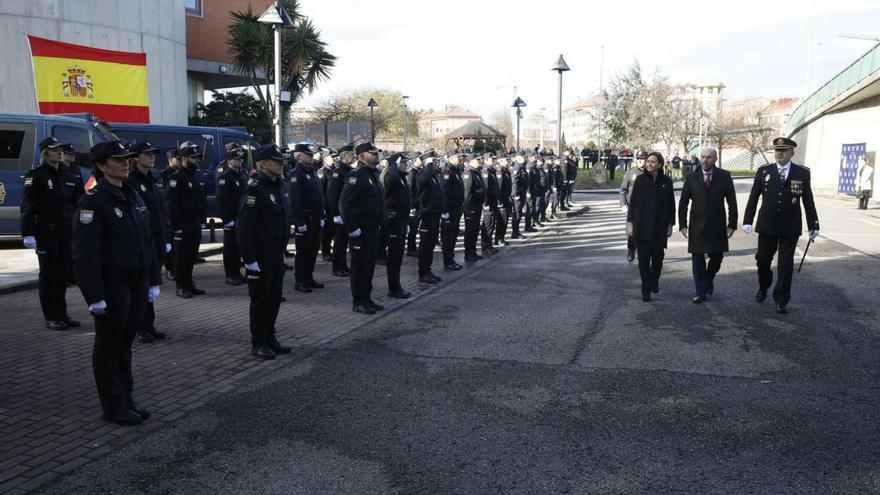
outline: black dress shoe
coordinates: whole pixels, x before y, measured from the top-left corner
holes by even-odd
[[[193,294],[187,289],[177,289],[176,294],[178,297],[185,298],[192,298]]]
[[[513,239],[521,239],[526,237],[521,234],[514,234],[510,237]]]
[[[371,300],[366,304],[370,307],[376,311],[380,311],[384,310],[384,306],[378,304]]]
[[[462,266],[454,262],[444,265],[444,269],[450,271],[457,271],[462,269]]]
[[[437,283],[442,281],[442,279],[432,273],[429,274],[429,275],[434,281],[434,283]]]
[[[643,292],[642,295],[642,301],[645,302],[650,302],[651,300],[651,296],[650,292]]]
[[[142,423],[143,419],[138,413],[129,409],[112,413],[104,413],[101,418],[109,422],[125,426],[134,426]]]
[[[398,290],[389,291],[388,296],[388,297],[400,299],[408,299],[411,295],[411,293],[402,289],[396,289]]]
[[[163,332],[159,331],[153,327],[154,328],[147,329],[147,331],[153,338],[157,340],[161,340],[166,338],[166,334]]]
[[[139,415],[143,422],[151,417],[151,413],[147,410],[140,407],[135,403],[129,403],[129,409]]]
[[[238,286],[242,285],[243,281],[239,278],[233,277],[226,277],[225,282],[226,284],[234,286]]]
[[[194,261],[194,264],[201,264],[206,263],[207,260],[205,258],[201,257],[197,257]]]
[[[379,265],[387,265],[388,259],[384,257],[382,258],[377,258],[376,260],[376,264]]]
[[[707,294],[703,294],[695,297],[692,299],[692,303],[696,304],[700,304],[704,302],[708,301],[708,296]]]
[[[156,340],[155,339],[149,332],[145,331],[142,331],[138,332],[138,342],[143,343],[152,343]]]
[[[655,284],[651,292],[654,294],[658,294],[659,292],[659,283],[655,283]]]
[[[354,305],[353,307],[353,311],[357,313],[366,314],[371,315],[376,314],[376,311],[368,305],[366,304],[362,304],[360,305]]]
[[[285,269],[286,271],[290,271],[294,270],[294,266],[287,264],[285,264]]]
[[[166,279],[170,281],[174,281],[175,279],[175,277],[173,273],[171,272],[166,272]]]
[[[47,322],[47,328],[51,330],[58,331],[62,331],[67,329],[68,327],[65,322],[57,320],[51,320]]]
[[[538,231],[532,227],[529,227],[524,229],[524,232],[533,233]]]
[[[70,328],[76,328],[81,326],[80,322],[76,320],[74,320],[68,316],[67,316],[61,320]]]
[[[281,297],[281,302],[286,302],[286,297],[284,296]]]
[[[416,250],[409,250],[406,255],[409,257],[418,257],[418,251]]]
[[[630,262],[632,262],[635,258],[635,252],[633,251],[628,251],[627,257],[627,261]]]
[[[764,302],[767,296],[767,293],[766,289],[760,288],[759,289],[755,297],[756,302]]]
[[[429,275],[424,275],[419,277],[419,279],[418,279],[420,283],[429,284],[433,284],[437,283],[437,282],[433,276]]]
[[[194,285],[193,285],[188,289],[191,294],[196,295],[203,295],[207,293],[203,290]]]
[[[334,276],[341,277],[348,277],[350,276],[350,272],[343,270],[336,270],[336,269],[332,271],[332,275]]]
[[[276,355],[274,351],[270,347],[266,345],[260,345],[252,348],[252,354],[257,357],[263,360],[270,360],[275,359]]]
[[[509,242],[505,240],[504,240],[497,241],[497,244],[503,246],[508,246],[509,244]]]
[[[312,288],[305,283],[301,283],[297,282],[295,285],[295,290],[306,293],[310,293],[312,292]]]
[[[291,347],[285,346],[281,344],[277,340],[273,340],[269,345],[269,349],[276,354],[290,354],[292,351]]]
[[[285,251],[285,258],[293,258],[295,257],[295,253],[292,251]]]
[[[310,288],[315,289],[322,289],[325,287],[324,284],[312,280],[307,283]]]
[[[775,309],[778,314],[787,314],[788,312],[786,308],[786,305],[784,304],[777,303],[776,305],[776,309]]]

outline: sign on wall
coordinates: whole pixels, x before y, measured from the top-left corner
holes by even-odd
[[[855,194],[857,187],[857,176],[859,159],[866,157],[866,143],[857,143],[853,144],[846,144],[842,145],[842,149],[840,163],[838,185],[838,193],[843,194]]]

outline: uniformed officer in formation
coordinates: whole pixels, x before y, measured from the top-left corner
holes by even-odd
[[[177,287],[176,296],[184,298],[191,298],[195,295],[204,295],[205,291],[197,287],[193,280],[193,268],[196,260],[201,239],[202,228],[206,221],[206,196],[203,185],[195,174],[203,155],[198,145],[187,141],[180,146],[179,151],[182,163],[178,169],[168,180],[168,211],[174,244],[173,249],[176,254],[174,262],[174,278]]]
[[[432,267],[434,250],[437,244],[439,235],[440,221],[448,219],[449,217],[443,197],[442,187],[439,176],[440,163],[433,149],[418,156],[423,166],[417,177],[419,232],[418,261],[419,283],[432,284],[439,283],[442,279],[433,274]]]
[[[498,161],[500,167],[497,173],[499,185],[499,203],[496,215],[495,226],[494,245],[508,245],[506,238],[507,227],[513,206],[512,176],[509,167],[509,160],[506,155],[502,155]]]
[[[409,160],[404,154],[393,154],[388,158],[389,166],[381,172],[380,177],[384,189],[385,211],[385,231],[387,238],[387,257],[386,268],[389,292],[388,296],[393,298],[406,299],[410,297],[411,293],[403,289],[400,279],[400,273],[409,226],[409,221],[411,206],[411,201],[408,183],[406,179],[409,174]]]
[[[258,165],[258,172],[250,179],[236,219],[238,245],[245,265],[250,303],[249,311],[252,352],[256,357],[266,360],[274,359],[277,355],[290,353],[291,349],[280,344],[276,336],[276,321],[282,298],[283,280],[285,272],[284,255],[289,239],[291,220],[291,202],[289,189],[285,186],[283,176],[285,155],[274,145],[263,145],[252,153],[253,159]]]
[[[448,218],[441,221],[441,241],[444,269],[451,271],[463,270],[463,266],[456,262],[454,254],[461,227],[464,198],[464,186],[462,178],[461,153],[457,150],[452,150],[447,153],[447,159],[442,168],[442,182],[444,201],[447,206]]]
[[[578,163],[576,158],[572,152],[569,150],[565,152],[565,166],[566,172],[565,176],[566,182],[566,186],[561,209],[563,211],[569,210],[572,206],[572,195],[576,182],[578,171]]]
[[[242,167],[245,154],[243,149],[239,147],[230,147],[227,151],[223,172],[218,176],[216,186],[216,200],[218,212],[223,224],[223,262],[226,284],[237,286],[244,284],[245,280],[241,272],[241,258],[237,240],[236,219],[241,202],[242,196],[247,186],[248,177]]]
[[[167,165],[162,171],[159,176],[165,194],[164,199],[164,204],[166,212],[166,230],[172,241],[171,246],[171,250],[163,256],[163,263],[165,268],[166,276],[169,280],[174,280],[174,259],[177,253],[174,251],[173,234],[170,217],[167,213],[169,205],[168,202],[169,179],[177,172],[180,166],[180,159],[179,150],[176,148],[166,152],[166,159]]]
[[[339,210],[339,197],[348,177],[353,170],[352,166],[356,161],[353,145],[349,144],[338,149],[337,163],[330,175],[327,188],[327,203],[334,226],[334,237],[332,255],[332,272],[333,276],[350,277],[350,268],[348,264],[348,246],[349,234],[344,227],[343,220]]]
[[[71,275],[71,223],[77,202],[83,192],[81,180],[62,164],[63,144],[52,136],[40,142],[41,164],[27,173],[24,178],[21,206],[21,233],[25,247],[35,250],[39,260],[39,299],[47,327],[52,330],[64,330],[70,327],[77,327],[81,325],[67,314],[66,288]]]
[[[310,145],[301,143],[295,146],[293,152],[295,166],[290,178],[290,186],[292,206],[292,217],[296,229],[295,236],[296,253],[295,260],[295,290],[309,294],[314,289],[321,289],[325,286],[314,279],[314,270],[319,249],[320,231],[324,222],[324,200],[320,180],[313,166],[314,148]]]
[[[131,346],[145,313],[147,304],[156,300],[160,291],[161,276],[155,241],[152,236],[151,214],[141,196],[126,182],[130,169],[129,159],[134,154],[117,141],[96,144],[91,150],[96,186],[83,197],[76,210],[72,244],[72,252],[78,284],[95,322],[95,342],[93,350],[93,369],[104,420],[123,425],[136,425],[149,418],[149,412],[138,406],[133,397],[133,379],[131,365]]]
[[[153,173],[158,149],[147,141],[136,143],[129,148],[133,156],[127,183],[141,198],[150,214],[150,226],[156,260],[161,260],[165,254],[171,250],[166,228],[166,217],[163,201],[163,193]],[[155,310],[152,302],[148,302],[138,333],[138,340],[143,343],[150,343],[158,339],[164,339],[167,335],[155,328]]]
[[[801,205],[805,214],[810,241],[819,237],[819,222],[811,188],[810,170],[791,162],[797,142],[784,137],[778,137],[773,142],[776,163],[764,166],[757,171],[744,214],[743,231],[750,234],[753,230],[759,234],[756,257],[759,287],[756,296],[757,303],[766,300],[767,291],[773,283],[772,261],[777,252],[777,278],[773,293],[777,313],[785,314],[791,297],[791,285],[794,263],[794,252],[803,229]],[[757,211],[758,198],[762,198],[760,211]],[[759,216],[754,224],[756,210]]]
[[[463,207],[465,223],[464,242],[465,262],[475,262],[484,258],[476,253],[476,246],[480,231],[482,212],[486,196],[486,187],[480,167],[480,159],[472,154],[467,156],[468,162],[462,175],[464,186],[464,198]]]
[[[421,158],[417,155],[413,161],[411,173],[407,177],[408,183],[412,200],[410,215],[410,230],[407,236],[407,256],[418,257],[417,240],[419,233],[419,223],[420,219],[419,214],[421,208],[419,204],[419,193],[418,178],[423,166]]]
[[[324,215],[322,225],[320,239],[320,250],[323,260],[329,262],[333,260],[333,252],[332,248],[335,232],[335,226],[329,206],[328,195],[328,188],[331,177],[335,167],[335,150],[324,147],[320,152],[315,154],[314,162],[322,165],[316,170],[321,183],[322,197],[324,201],[323,210]]]
[[[486,192],[480,227],[481,247],[481,251],[485,253],[496,254],[498,251],[493,245],[495,231],[500,199],[500,187],[497,176],[497,171],[494,164],[494,159],[492,153],[487,153],[483,155],[482,176]]]
[[[339,198],[339,208],[345,229],[349,232],[351,247],[351,289],[353,301],[353,312],[372,314],[385,308],[371,300],[372,282],[375,269],[377,252],[379,241],[379,228],[384,218],[384,194],[377,169],[380,151],[370,142],[358,144],[354,149],[358,160],[356,168],[349,174]]]
[[[520,226],[524,219],[524,232],[533,232],[531,221],[531,213],[530,206],[531,194],[530,173],[527,167],[525,157],[519,154],[514,157],[515,166],[513,174],[513,184],[512,188],[513,200],[512,238],[516,239],[524,237],[520,230]]]

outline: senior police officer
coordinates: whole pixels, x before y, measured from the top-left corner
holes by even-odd
[[[411,201],[409,188],[406,179],[408,173],[408,159],[401,154],[394,154],[389,159],[389,166],[381,172],[380,177],[384,189],[385,211],[385,228],[387,235],[388,256],[386,266],[389,293],[389,297],[401,299],[407,299],[411,295],[408,291],[404,290],[400,281],[400,272],[409,225],[409,213],[411,209]]]
[[[442,170],[442,183],[444,200],[449,217],[441,222],[441,240],[444,268],[445,270],[456,271],[460,270],[464,267],[456,262],[454,256],[455,248],[461,227],[462,211],[464,199],[464,186],[462,177],[460,153],[457,149],[447,152],[447,161]]]
[[[254,161],[258,163],[259,172],[250,179],[236,220],[238,245],[245,265],[250,303],[249,312],[252,352],[256,357],[265,360],[274,359],[277,354],[289,354],[292,350],[277,341],[275,325],[282,298],[283,280],[285,272],[284,253],[289,239],[291,207],[289,193],[282,179],[285,155],[274,145],[263,145],[252,153]]]
[[[95,322],[95,340],[92,359],[94,374],[104,420],[123,425],[136,425],[148,418],[149,413],[137,405],[133,397],[133,381],[131,365],[131,346],[145,313],[146,305],[158,297],[161,278],[156,246],[152,237],[150,212],[140,195],[127,183],[132,153],[116,140],[95,145],[91,150],[97,184],[81,200],[75,214],[72,245],[74,265],[79,286]]]
[[[418,213],[419,225],[418,268],[419,283],[436,284],[442,280],[432,273],[433,253],[438,241],[440,221],[448,219],[449,215],[444,200],[439,174],[440,163],[437,159],[434,150],[429,150],[418,156],[424,166],[417,176],[418,204],[420,209]]]
[[[290,178],[290,183],[293,221],[296,228],[295,239],[296,248],[295,265],[295,289],[301,292],[310,293],[314,289],[322,289],[324,285],[315,281],[314,276],[314,270],[319,248],[320,231],[324,223],[324,200],[320,181],[313,167],[313,149],[309,144],[301,143],[294,146],[293,155],[296,165]]]
[[[168,179],[168,211],[174,243],[173,249],[176,254],[174,262],[175,280],[177,288],[176,295],[183,298],[191,298],[195,295],[203,295],[205,291],[197,287],[193,280],[193,267],[196,261],[201,240],[202,227],[206,221],[206,198],[204,187],[195,175],[200,161],[203,155],[198,145],[188,142],[180,145],[179,152],[183,161],[181,167]]]
[[[223,224],[223,262],[226,284],[237,286],[246,283],[241,273],[241,258],[237,240],[236,218],[240,205],[242,196],[247,186],[248,179],[242,168],[244,152],[241,148],[234,147],[227,150],[226,165],[221,175],[217,178],[216,191],[216,201],[219,215]]]
[[[335,227],[334,231],[332,272],[333,276],[350,277],[350,270],[347,259],[349,234],[346,230],[339,209],[339,199],[343,188],[351,172],[356,159],[353,145],[349,144],[338,149],[338,162],[336,168],[331,172],[327,188],[327,202]]]
[[[152,237],[157,260],[161,260],[166,253],[170,252],[171,248],[166,229],[166,218],[161,190],[153,173],[158,149],[146,140],[135,144],[129,148],[134,156],[127,182],[141,197],[150,214],[150,224]],[[138,333],[138,340],[143,343],[150,343],[158,339],[164,339],[166,335],[155,328],[155,311],[153,302],[148,302]]]
[[[354,313],[372,314],[385,308],[371,300],[373,274],[375,270],[379,236],[379,228],[384,218],[384,194],[376,167],[379,161],[379,150],[370,141],[356,146],[355,150],[358,160],[357,166],[347,179],[339,200],[339,207],[345,229],[349,232],[351,247],[351,288]]]
[[[754,231],[759,235],[756,257],[759,283],[756,302],[764,302],[768,290],[773,281],[772,260],[778,250],[777,267],[777,280],[773,292],[777,313],[785,314],[790,297],[794,262],[793,258],[795,249],[803,228],[801,204],[806,215],[809,237],[811,241],[819,236],[819,222],[811,189],[810,170],[791,162],[796,144],[793,140],[779,136],[773,142],[776,163],[758,168],[744,213],[743,230],[751,234],[759,197],[763,198]]]

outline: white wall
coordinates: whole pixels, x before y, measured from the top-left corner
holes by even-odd
[[[99,48],[146,53],[151,122],[158,124],[187,124],[186,59],[185,9],[179,0],[0,0],[0,79],[0,112],[17,112],[36,113],[33,72],[26,34]]]

